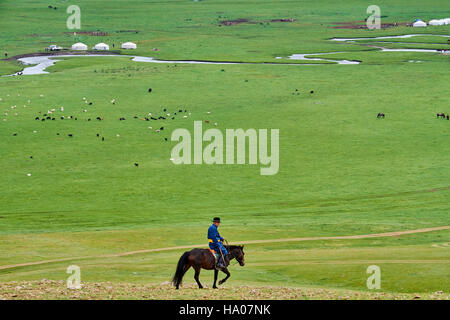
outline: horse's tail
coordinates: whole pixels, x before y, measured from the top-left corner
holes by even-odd
[[[189,251],[186,251],[180,258],[178,262],[175,274],[172,280],[172,284],[178,289],[179,285],[182,283],[182,279],[184,275],[187,270],[185,267],[187,263],[188,257],[190,253]]]

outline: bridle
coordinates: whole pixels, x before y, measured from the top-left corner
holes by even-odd
[[[233,258],[235,259],[236,263],[240,264],[240,263],[237,258],[232,252],[230,249],[229,255],[231,256],[230,259],[230,264],[231,266],[231,262]],[[226,240],[225,239],[226,243],[226,246],[230,247],[230,246]]]

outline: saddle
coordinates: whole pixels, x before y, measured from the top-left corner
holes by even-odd
[[[219,257],[220,259],[220,254],[215,251],[216,250],[208,249],[214,257],[215,259],[215,263],[217,264]]]

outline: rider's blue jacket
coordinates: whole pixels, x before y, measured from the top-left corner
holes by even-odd
[[[218,231],[218,227],[214,224],[212,224],[209,228],[207,237],[209,240],[209,242],[217,243],[217,242],[225,240],[220,236],[220,235]]]
[[[217,253],[221,252],[220,253],[224,256],[225,256],[229,253],[225,247],[222,242],[225,238],[221,237],[218,231],[218,227],[214,224],[213,224],[209,227],[208,231],[209,247]]]

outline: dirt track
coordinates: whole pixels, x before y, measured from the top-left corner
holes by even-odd
[[[207,285],[204,290],[198,290],[195,284],[186,284],[179,290],[175,290],[170,283],[152,284],[138,283],[140,284],[103,282],[97,283],[83,282],[78,290],[68,289],[64,280],[57,281],[43,279],[39,281],[27,281],[0,283],[0,300],[34,300],[38,299],[53,300],[115,300],[119,299],[168,300],[190,299],[188,300],[246,300],[250,299],[265,300],[275,299],[280,300],[375,300],[448,300],[450,296],[447,292],[440,291],[427,293],[406,293],[372,292],[331,288],[322,288],[302,287],[298,288],[274,286],[221,286],[218,292]]]
[[[273,239],[263,240],[253,240],[236,242],[230,244],[257,244],[266,243],[289,242],[309,241],[332,240],[366,239],[367,238],[392,237],[420,233],[430,232],[444,230],[449,230],[450,226],[441,226],[439,227],[435,227],[393,232],[382,233],[361,235],[345,236],[314,237],[294,238]],[[75,260],[83,260],[99,258],[119,257],[145,253],[175,250],[188,249],[199,247],[204,247],[204,244],[198,244],[194,245],[178,246],[172,247],[148,249],[104,255],[57,259],[38,261],[18,264],[10,265],[0,266],[0,270],[11,269],[21,267],[53,263]]]

